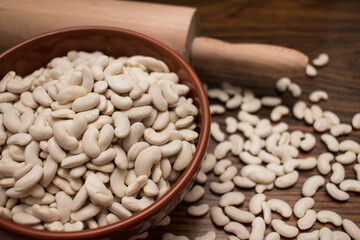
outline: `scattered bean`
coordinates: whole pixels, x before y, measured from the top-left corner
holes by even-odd
[[[318,57],[313,59],[312,64],[317,67],[322,67],[328,64],[329,60],[329,56],[325,53],[320,53]]]
[[[349,198],[349,194],[339,189],[335,184],[331,183],[327,183],[326,186],[326,190],[329,195],[333,198],[339,201],[347,201]]]

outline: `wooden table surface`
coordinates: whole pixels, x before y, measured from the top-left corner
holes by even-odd
[[[201,20],[201,35],[217,38],[231,42],[267,43],[289,47],[299,50],[308,55],[310,60],[316,57],[320,53],[325,52],[331,57],[328,66],[318,69],[318,76],[312,79],[304,76],[292,79],[300,85],[303,93],[299,99],[306,101],[309,106],[308,95],[315,90],[325,90],[329,95],[329,101],[319,103],[322,109],[335,112],[344,123],[350,123],[354,114],[360,111],[360,1],[322,1],[300,0],[295,1],[277,0],[272,1],[264,0],[253,1],[249,0],[185,0],[181,1],[169,0],[156,0],[152,2],[175,4],[194,7],[198,8]],[[227,239],[227,235],[222,228],[214,226],[210,218],[209,213],[202,217],[195,218],[187,215],[186,210],[192,204],[182,203],[171,213],[171,224],[165,227],[158,227],[150,231],[149,239],[160,239],[164,233],[171,232],[177,235],[186,235],[190,240],[213,229],[217,234],[217,239]],[[219,86],[219,83],[226,81],[251,90],[259,97],[267,95],[274,96],[278,94],[275,90],[274,86],[276,79],[271,78],[236,75],[208,74],[204,72],[198,72],[202,81],[212,87]],[[346,202],[336,202],[330,198],[323,187],[316,193],[314,210],[318,211],[327,209],[339,213],[341,217],[351,219],[360,227],[360,193],[350,193],[350,199]],[[276,198],[283,199],[293,207],[295,203],[301,196],[301,187],[309,176],[320,173],[315,169],[311,171],[301,171],[299,180],[294,187],[281,190],[276,188],[266,192],[267,199]],[[314,132],[313,128],[289,115],[282,120],[290,125],[290,131],[297,129],[314,133],[317,139],[317,146],[309,153],[301,152],[300,157],[316,156],[327,150],[320,140],[320,134]],[[209,183],[219,179],[212,174],[208,174],[208,182],[204,185],[206,192],[203,198],[195,204],[208,203],[210,207],[218,204],[219,196],[213,194],[209,189]],[[248,201],[255,193],[254,189],[248,190],[234,188],[245,194],[246,200],[239,208],[248,210]],[[289,93],[281,94],[284,105],[291,108],[298,99],[292,98]],[[360,142],[360,131],[354,131],[348,136],[339,137],[339,140],[350,139]],[[310,230],[320,229],[323,225],[333,230],[341,230],[343,228],[317,222]],[[355,178],[352,164],[346,166],[346,178]],[[257,114],[262,117],[269,118],[270,109],[264,107]],[[224,116],[215,116],[213,120],[221,123],[224,131]],[[293,216],[285,221],[292,225],[296,225],[297,218]],[[229,155],[235,165],[239,167],[243,166],[238,159]],[[211,139],[208,150],[211,153],[216,145],[215,141]],[[238,109],[225,114],[227,116],[236,116]],[[280,215],[273,213],[272,217],[282,219]],[[269,233],[272,229],[268,226],[265,233]],[[325,178],[329,181],[330,173]],[[250,230],[250,223],[245,226]]]

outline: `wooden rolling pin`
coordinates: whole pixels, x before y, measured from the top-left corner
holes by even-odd
[[[228,70],[236,74],[249,74],[273,76],[291,76],[304,74],[308,59],[305,55],[295,50],[278,46],[262,44],[229,43],[214,39],[197,36],[199,28],[199,20],[196,8],[137,2],[106,0],[63,0],[59,1],[37,0],[0,0],[0,48],[5,49],[33,36],[53,30],[69,27],[91,25],[119,27],[128,29],[142,33],[161,41],[172,48],[191,63],[193,67],[206,71],[223,72]]]

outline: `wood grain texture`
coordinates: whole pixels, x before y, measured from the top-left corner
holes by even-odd
[[[264,0],[255,1],[247,0],[186,0],[181,2],[173,0],[156,0],[157,3],[179,4],[198,8],[201,21],[201,35],[216,38],[230,42],[263,43],[275,44],[296,49],[302,51],[312,59],[322,52],[329,53],[330,61],[328,65],[322,68],[318,68],[318,76],[313,79],[304,76],[292,79],[300,85],[303,92],[300,98],[308,103],[308,96],[312,91],[321,89],[327,91],[329,95],[329,101],[318,103],[325,110],[330,110],[336,113],[344,123],[350,123],[352,117],[356,112],[360,112],[360,53],[360,1],[322,1],[300,0],[294,1],[276,0],[272,1]],[[186,210],[192,204],[182,203],[171,214],[171,224],[165,227],[159,227],[151,230],[148,239],[160,239],[164,233],[169,232],[179,235],[186,235],[190,240],[213,229],[217,234],[217,239],[227,239],[227,235],[222,229],[213,225],[208,214],[202,217],[194,218],[187,215]],[[200,78],[211,87],[217,86],[224,81],[253,90],[258,97],[267,95],[274,96],[278,94],[274,87],[275,79],[233,74],[217,74],[198,71]],[[337,212],[344,218],[352,219],[360,228],[360,193],[350,193],[350,200],[344,203],[337,202],[329,198],[323,186],[315,196],[315,211],[329,209]],[[311,175],[318,174],[317,170],[301,171],[298,183],[293,188],[281,190],[277,189],[266,192],[267,199],[278,198],[285,200],[293,207],[295,203],[301,196],[301,188],[305,180]],[[296,120],[289,116],[282,120],[289,123],[291,131],[297,129],[311,132],[315,134],[318,141],[316,148],[308,154],[301,153],[300,157],[311,156],[317,156],[326,150],[325,146],[320,142],[320,134],[315,133],[311,127],[307,126],[304,122]],[[211,206],[216,206],[220,197],[210,192],[209,183],[219,179],[211,173],[205,186],[206,194],[197,204],[207,203]],[[256,191],[235,188],[246,195],[246,201],[241,205],[241,209],[247,209],[249,200]],[[339,140],[352,139],[360,143],[360,131],[352,131],[350,136],[342,136]],[[286,106],[292,107],[296,100],[287,93],[281,95]],[[343,230],[330,224],[321,224],[317,221],[312,230],[326,226],[333,230]],[[353,164],[346,166],[346,178],[354,178]],[[258,114],[262,117],[269,118],[270,108],[262,108]],[[216,116],[212,119],[221,123],[224,131],[224,116]],[[211,139],[208,149],[211,153],[216,145],[215,141]],[[292,225],[296,224],[297,218],[293,216],[286,222]],[[238,159],[229,156],[238,167],[243,166]],[[236,116],[237,110],[228,112],[225,116]],[[280,215],[273,213],[273,218],[282,218]],[[267,227],[266,233],[272,231],[271,227]],[[330,174],[325,177],[328,183]],[[250,224],[245,225],[250,231]]]

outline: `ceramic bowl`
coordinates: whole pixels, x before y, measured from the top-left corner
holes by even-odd
[[[150,56],[162,60],[169,66],[170,70],[178,75],[181,83],[186,84],[191,89],[189,94],[193,99],[195,104],[198,108],[199,112],[196,122],[199,135],[197,143],[197,147],[192,160],[180,177],[173,185],[168,192],[145,209],[127,218],[112,224],[94,229],[88,229],[80,231],[66,232],[57,232],[33,229],[4,219],[0,217],[0,227],[5,234],[15,235],[14,239],[80,239],[101,239],[105,238],[118,239],[126,239],[149,229],[158,223],[180,203],[187,191],[191,188],[204,156],[208,142],[210,129],[210,117],[208,101],[200,80],[189,64],[171,49],[163,44],[147,36],[124,29],[101,27],[80,27],[59,30],[34,37],[15,46],[0,55],[0,80],[9,70],[14,70],[18,75],[23,76],[31,73],[35,70],[45,66],[53,58],[66,55],[69,50],[100,51],[107,55],[115,57],[139,55]]]

